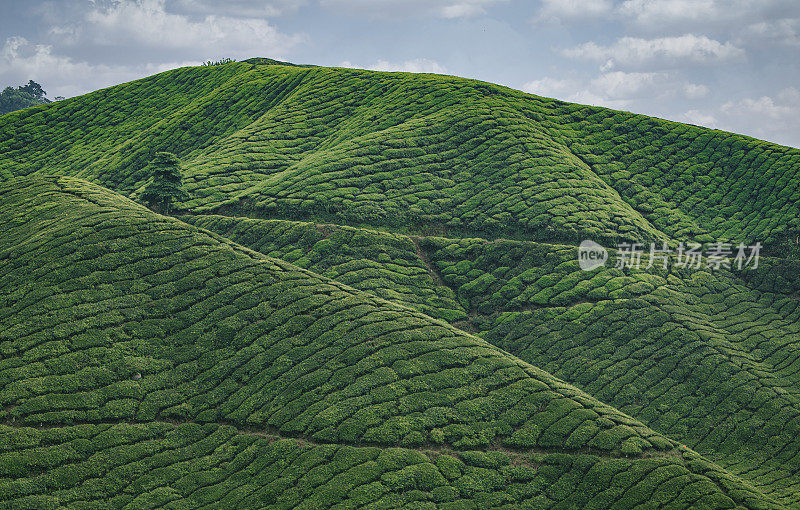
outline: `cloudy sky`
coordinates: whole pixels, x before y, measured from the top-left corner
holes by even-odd
[[[481,79],[546,96],[626,110],[743,133],[800,148],[800,0],[233,0],[229,1],[199,0],[3,0],[0,4],[0,86],[19,85],[32,79],[42,84],[50,97],[60,95],[68,97],[180,66],[227,57],[240,59],[261,55],[297,63],[450,74]]]

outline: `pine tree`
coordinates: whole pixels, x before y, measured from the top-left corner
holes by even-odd
[[[174,202],[188,199],[189,195],[182,186],[182,178],[179,165],[180,161],[174,154],[167,152],[158,152],[150,164],[153,177],[139,197],[141,201],[154,211],[167,214],[172,211]]]

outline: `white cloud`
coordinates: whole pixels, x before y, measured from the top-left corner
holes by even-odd
[[[680,115],[675,119],[678,121],[712,128],[716,128],[718,124],[718,121],[714,115],[697,109],[691,109]]]
[[[181,50],[198,55],[268,56],[280,58],[288,51],[306,40],[306,36],[283,34],[267,21],[259,18],[248,18],[208,15],[198,20],[191,19],[186,15],[167,12],[165,0],[121,0],[108,4],[94,4],[86,13],[81,23],[54,27],[50,30],[51,35],[64,37],[63,43],[84,43],[107,46],[127,46],[132,45],[166,51]]]
[[[133,80],[178,67],[199,64],[199,62],[177,62],[131,66],[113,66],[76,61],[70,58],[54,54],[51,46],[47,45],[34,44],[21,37],[12,37],[7,39],[0,53],[0,73],[8,83],[24,83],[31,79],[41,84],[51,98],[58,96],[70,97],[101,88]]]
[[[602,73],[593,79],[585,80],[571,78],[563,79],[547,77],[529,82],[523,85],[522,89],[527,92],[548,97],[554,97],[568,101],[612,108],[629,108],[635,100],[644,96],[651,97],[657,95],[658,90],[668,78],[667,73],[628,73],[617,71],[616,72]]]
[[[579,88],[578,82],[574,80],[553,78],[554,77],[547,77],[540,79],[531,81],[526,83],[522,86],[522,90],[529,93],[547,97],[562,97],[573,92]]]
[[[320,0],[320,5],[327,8],[358,15],[365,15],[382,18],[392,18],[435,17],[448,19],[467,18],[474,17],[486,14],[486,6],[504,2],[508,0]]]
[[[735,101],[728,101],[718,108],[700,110],[696,109],[690,110],[679,116],[677,120],[748,135],[786,145],[800,148],[800,89],[788,87],[771,96],[762,96],[754,98],[745,98]]]
[[[603,72],[592,78],[583,79],[547,77],[525,83],[522,87],[523,91],[548,97],[553,97],[572,102],[615,108],[630,108],[636,105],[643,106],[655,99],[672,99],[678,94],[687,99],[698,99],[708,94],[708,89],[705,85],[686,82],[678,75],[668,72],[629,72],[614,71]]]
[[[734,61],[744,57],[746,52],[728,42],[723,43],[707,37],[690,34],[680,36],[649,39],[626,37],[621,38],[609,46],[602,46],[592,42],[585,43],[573,48],[561,50],[561,54],[569,58],[600,62],[604,62],[603,69],[608,70],[615,67],[632,68],[654,68],[681,67],[688,64],[705,65]]]
[[[612,13],[614,7],[611,0],[542,0],[540,9],[537,14],[533,19],[534,23],[558,21],[559,22],[564,22],[580,20],[605,18]]]
[[[378,71],[398,71],[416,73],[434,73],[443,74],[447,72],[446,68],[435,61],[428,59],[422,58],[420,59],[407,60],[399,63],[393,63],[383,60],[379,60],[377,64],[369,68]]]
[[[307,4],[307,0],[227,0],[223,3],[212,0],[176,0],[175,6],[182,11],[203,14],[212,14],[219,11],[222,6],[227,16],[242,17],[275,17],[295,12],[303,5]]]
[[[78,26],[61,26],[57,25],[55,26],[51,26],[47,32],[62,44],[70,46],[78,43],[81,32]]]
[[[765,21],[774,21],[798,16],[797,0],[625,0],[616,10],[617,17],[644,28],[661,30],[680,28],[685,31],[687,27],[722,28],[734,34],[749,24]]]
[[[704,20],[708,21],[718,17],[721,6],[714,0],[626,0],[619,7],[617,12],[621,17],[629,19],[639,24],[651,26],[660,24],[680,22],[684,23]],[[727,4],[737,4],[742,3],[738,0],[728,1]],[[732,9],[734,5],[729,5]]]
[[[708,87],[701,84],[687,83],[682,86],[682,93],[685,98],[690,99],[700,99],[708,96],[709,92],[710,92]]]
[[[532,21],[536,23],[596,21],[623,24],[630,31],[652,34],[675,34],[693,32],[710,36],[724,34],[738,45],[743,47],[776,45],[793,47],[800,46],[800,5],[797,0],[628,0],[617,2],[613,0],[541,0],[541,5]]]
[[[797,119],[800,114],[800,90],[793,87],[789,87],[780,91],[775,97],[765,96],[757,98],[746,98],[739,101],[725,103],[721,108],[722,112],[734,116],[741,116],[748,117],[752,116],[765,117],[772,121],[786,121],[793,120],[797,123]]]
[[[450,19],[472,17],[487,13],[481,4],[477,3],[470,3],[464,2],[441,7],[440,11],[441,17]]]
[[[568,101],[576,103],[622,110],[629,109],[633,103],[631,99],[611,98],[588,89],[584,89],[576,92],[565,99]]]
[[[740,34],[740,39],[743,43],[754,42],[795,47],[800,46],[800,18],[787,18],[778,20],[764,21],[747,26]]]
[[[363,67],[356,65],[349,61],[344,61],[339,64],[339,67],[354,68],[360,68],[377,71],[389,71],[419,73],[427,73],[446,74],[447,70],[444,66],[433,60],[421,58],[397,62],[390,62],[386,60],[379,60],[374,64],[369,66]]]
[[[626,108],[631,104],[631,100],[609,97],[604,91],[596,90],[597,83],[592,83],[593,80],[588,81],[570,78],[562,79],[551,77],[544,78],[527,82],[522,86],[522,90],[529,93],[577,103],[614,108]]]
[[[590,82],[591,89],[602,93],[605,97],[613,99],[631,99],[639,96],[643,93],[654,88],[654,86],[664,81],[665,73],[645,73],[635,72],[629,73],[618,71],[601,74]]]

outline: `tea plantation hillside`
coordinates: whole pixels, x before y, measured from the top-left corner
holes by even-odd
[[[196,507],[212,504],[246,507],[352,508],[621,507],[644,505],[715,508],[780,508],[781,504],[705,458],[559,379],[479,339],[423,314],[251,250],[183,222],[154,213],[102,187],[69,177],[15,178],[0,186],[0,408],[0,499],[3,507]]]
[[[427,248],[444,279],[475,314],[474,322],[488,341],[553,373],[716,460],[770,492],[776,491],[796,504],[800,502],[800,441],[800,381],[798,377],[800,340],[800,262],[765,258],[757,271],[693,270],[677,268],[621,269],[606,268],[593,273],[579,270],[575,248],[509,242],[427,239]]]
[[[452,323],[465,319],[467,314],[463,306],[456,301],[453,291],[442,283],[421,258],[420,248],[413,239],[403,235],[332,225],[321,225],[305,222],[235,218],[213,215],[181,216],[182,220],[215,232],[265,255],[282,259],[356,288],[370,292],[385,299],[409,306],[429,315]]]
[[[411,238],[369,230],[308,223],[199,215],[183,217],[185,221],[208,228],[248,247],[307,267],[399,303],[419,308],[418,295],[436,282],[441,295],[454,296],[464,314],[450,316],[449,321],[534,364],[540,364],[566,380],[714,459],[768,492],[800,504],[797,472],[800,468],[800,384],[797,352],[800,344],[800,261],[762,258],[759,268],[740,272],[653,267],[649,269],[609,268],[593,272],[580,271],[576,247],[516,241],[488,241],[479,239]],[[449,299],[427,313],[445,318],[454,307]],[[414,280],[398,279],[397,268],[414,267]],[[389,238],[397,248],[387,248]]]
[[[140,188],[149,176],[144,169],[158,151],[170,151],[183,159],[190,198],[183,205],[187,210],[247,213],[263,218],[312,219],[355,225],[365,224],[453,236],[508,237],[549,242],[572,242],[584,239],[689,239],[707,242],[719,238],[762,243],[776,256],[796,251],[800,222],[800,151],[738,135],[616,111],[556,101],[481,82],[452,77],[285,65],[266,59],[255,59],[241,63],[178,69],[50,105],[8,114],[0,121],[0,176],[38,173],[61,174],[83,177],[128,195]]]
[[[59,102],[0,115],[0,508],[544,508],[800,508],[800,150],[725,132],[595,107],[576,105],[456,77],[300,66],[267,58],[238,63],[178,69]],[[726,268],[649,265],[580,270],[577,245],[586,238],[603,243],[614,261],[619,241],[763,244],[758,268]],[[169,151],[176,191],[180,172],[188,199],[152,206],[166,217],[137,204],[153,185],[154,158]]]

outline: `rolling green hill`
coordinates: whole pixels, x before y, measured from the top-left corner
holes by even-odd
[[[7,114],[0,126],[0,176],[52,173],[81,177],[129,195],[150,177],[143,170],[159,150],[175,153],[185,162],[187,187],[193,197],[184,206],[195,212],[226,211],[283,219],[320,219],[337,223],[380,225],[417,231],[496,238],[502,235],[546,242],[597,239],[676,239],[760,241],[778,254],[795,247],[800,225],[800,151],[733,134],[604,109],[560,102],[485,83],[452,77],[247,63],[179,69],[43,107]]]
[[[426,237],[406,240],[404,259],[429,267],[429,274],[418,278],[417,288],[425,288],[432,280],[455,296],[468,318],[452,317],[449,321],[463,330],[471,331],[524,360],[540,366],[721,463],[737,473],[749,475],[754,483],[800,504],[796,474],[800,467],[798,433],[800,425],[800,360],[796,353],[800,335],[800,261],[761,258],[760,269],[739,273],[682,269],[606,269],[592,273],[579,270],[576,247],[528,242]],[[334,232],[333,228],[307,223],[212,216],[189,216],[182,219],[215,231],[241,244],[322,271],[335,262],[342,268],[357,268],[345,274],[353,286],[371,292],[403,288],[402,282],[391,281],[393,263],[383,258],[384,277],[369,265],[370,260],[338,236],[325,237],[320,231]],[[389,234],[360,228],[357,235],[366,246],[383,247]],[[415,294],[409,291],[386,294],[387,299],[417,307]],[[430,315],[441,316],[454,307],[448,301],[443,310],[427,310]],[[336,279],[341,271],[329,274]]]
[[[103,188],[70,178],[12,179],[0,189],[3,199],[0,263],[2,302],[1,418],[0,499],[8,506],[81,504],[154,505],[179,502],[189,507],[222,500],[244,505],[349,506],[442,503],[507,505],[643,503],[647,500],[714,507],[776,505],[751,486],[689,450],[575,388],[473,336],[424,315],[242,247],[173,219],[159,216]]]
[[[30,108],[0,118],[0,507],[73,507],[468,508],[800,508],[800,150],[719,131],[534,96],[490,84],[453,77],[297,66],[264,58],[239,63],[179,69],[42,107]],[[576,244],[581,241],[762,242],[761,267],[744,271],[605,267],[588,273],[579,269]],[[132,202],[149,180],[149,164],[159,150],[179,155],[189,197],[170,218]]]

